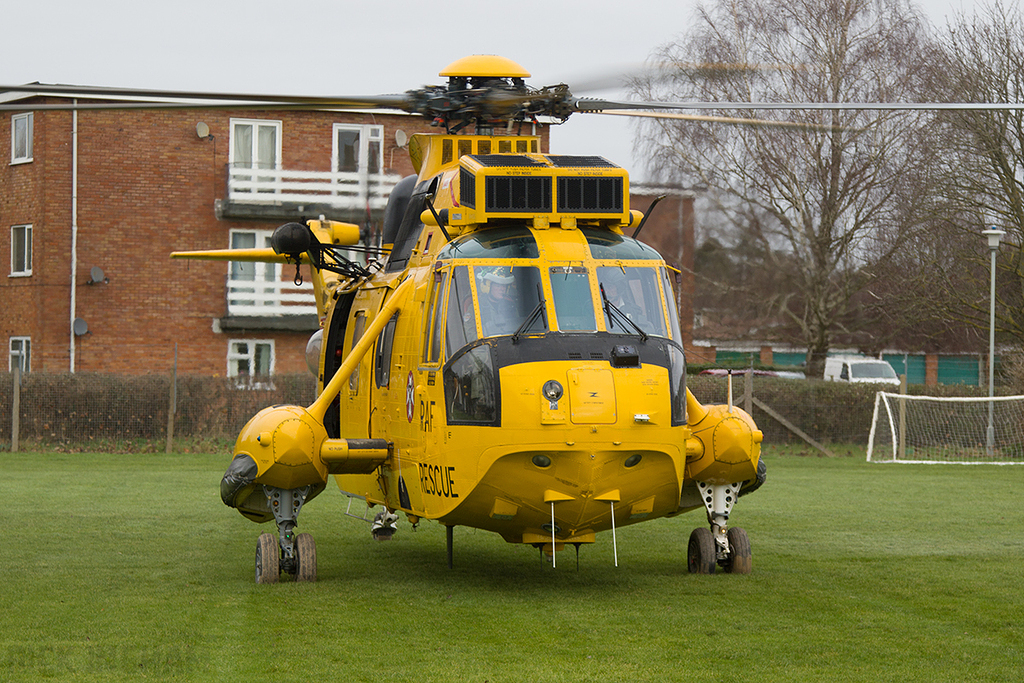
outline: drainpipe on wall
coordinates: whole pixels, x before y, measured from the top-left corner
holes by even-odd
[[[76,373],[76,339],[74,331],[74,323],[76,316],[77,244],[78,231],[77,214],[78,164],[78,112],[76,108],[72,110],[72,185],[71,208],[71,253],[70,312],[69,323],[70,345],[70,373]],[[77,100],[73,100],[73,105],[77,107]]]

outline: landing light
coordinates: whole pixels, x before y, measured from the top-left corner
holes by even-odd
[[[540,468],[548,468],[551,464],[551,460],[548,456],[541,454],[533,456],[532,461],[534,465]]]
[[[642,458],[642,454],[633,454],[627,458],[624,462],[624,466],[627,468],[631,468],[635,466],[640,462]]]
[[[557,380],[550,380],[544,384],[542,388],[542,393],[546,399],[552,402],[558,401],[563,396],[563,387]]]

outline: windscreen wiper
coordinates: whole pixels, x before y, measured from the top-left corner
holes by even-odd
[[[513,343],[518,343],[520,337],[525,330],[528,329],[545,310],[546,306],[546,302],[544,298],[540,284],[537,285],[539,301],[530,314],[512,335],[511,339]],[[546,320],[545,325],[546,328]]]
[[[616,318],[620,319],[620,324],[624,321],[623,327],[630,326],[636,331],[642,342],[646,342],[648,338],[648,334],[641,329],[638,325],[611,302],[606,295],[603,284],[599,284],[601,295],[603,300],[604,308],[607,317],[612,321]]]

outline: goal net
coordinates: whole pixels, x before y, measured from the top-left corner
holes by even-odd
[[[916,396],[877,392],[866,460],[877,462],[991,464],[1024,464],[1024,396],[976,398]]]

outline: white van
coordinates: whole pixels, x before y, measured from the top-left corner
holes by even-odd
[[[895,371],[889,363],[883,360],[863,357],[831,357],[826,359],[824,375],[824,380],[860,383],[878,383],[900,385],[900,380]]]

